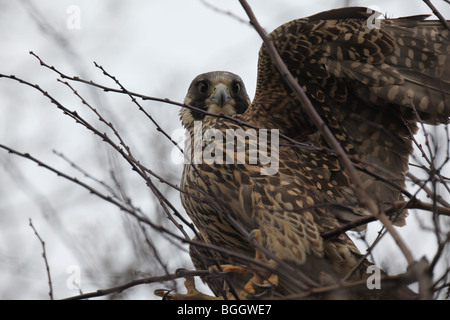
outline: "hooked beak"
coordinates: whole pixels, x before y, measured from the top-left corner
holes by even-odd
[[[225,84],[219,83],[214,88],[213,92],[210,97],[210,100],[215,103],[222,107],[229,101],[233,99],[229,93],[229,89]]]

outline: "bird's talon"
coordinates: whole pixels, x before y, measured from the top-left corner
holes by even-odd
[[[154,292],[155,295],[163,298],[161,299],[164,300],[170,300],[172,296],[171,296],[170,292],[174,291],[171,289],[156,289]]]
[[[190,276],[185,278],[184,284],[187,290],[187,294],[179,294],[175,293],[173,294],[169,293],[173,290],[163,289],[158,289],[154,291],[154,294],[158,296],[163,298],[163,300],[222,300],[219,298],[204,294],[198,291],[195,286],[195,282],[194,277]]]
[[[273,288],[273,284],[266,281],[265,281],[262,283],[258,283],[252,279],[250,281],[253,286],[261,289],[271,289]]]
[[[261,244],[262,242],[262,238],[261,231],[258,229],[253,229],[250,233],[250,239],[254,240],[259,243]]]
[[[240,273],[249,273],[253,272],[248,268],[243,266],[237,266],[229,264],[223,264],[225,265],[220,265],[220,270],[219,267],[215,265],[210,267],[208,269],[210,273],[216,273],[220,272],[227,273],[233,272]]]
[[[246,294],[246,298],[253,299],[258,299],[262,297],[267,294],[267,290],[266,290],[262,291],[263,292],[257,294],[253,293],[248,293]]]

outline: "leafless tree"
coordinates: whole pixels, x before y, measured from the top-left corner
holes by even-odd
[[[20,76],[0,73],[0,81],[10,80],[25,90],[29,88],[42,94],[51,106],[79,125],[79,129],[96,138],[95,146],[103,152],[96,154],[84,149],[85,157],[97,157],[100,163],[105,163],[101,178],[85,169],[79,159],[73,161],[61,151],[54,150],[52,160],[46,160],[0,141],[0,149],[5,151],[1,158],[3,164],[17,184],[26,188],[42,212],[65,233],[69,242],[70,234],[48,199],[41,195],[39,190],[28,184],[14,163],[22,158],[37,165],[36,170],[46,170],[86,191],[97,199],[94,210],[121,210],[124,222],[122,231],[128,237],[135,256],[126,271],[114,269],[112,251],[94,253],[101,262],[94,268],[89,253],[95,247],[95,243],[74,244],[74,250],[80,253],[94,278],[98,275],[96,268],[117,276],[108,283],[109,287],[86,293],[80,292],[67,299],[82,299],[103,296],[118,298],[129,289],[147,284],[172,288],[174,292],[183,292],[184,288],[178,279],[210,275],[210,270],[193,270],[191,266],[167,252],[167,245],[185,253],[188,245],[203,247],[232,255],[233,253],[193,240],[196,228],[181,209],[175,203],[182,191],[178,186],[178,178],[165,165],[171,149],[178,149],[182,153],[182,148],[169,131],[149,112],[144,104],[150,100],[181,108],[195,108],[167,98],[149,96],[132,91],[105,67],[95,63],[95,69],[103,75],[103,80],[94,81],[86,75],[72,76],[42,58],[36,52],[30,52],[30,57],[42,66],[43,70],[52,72],[67,96],[78,101],[79,107],[72,109],[72,104],[45,89],[44,85],[37,84]],[[400,208],[408,208],[414,212],[419,221],[423,221],[422,232],[434,235],[436,249],[429,261],[414,256],[414,244],[406,243],[387,219],[386,212],[379,212],[375,203],[362,192],[359,196],[373,211],[371,217],[365,218],[323,235],[326,239],[361,225],[378,223],[378,234],[374,240],[365,233],[352,233],[353,237],[366,244],[368,256],[383,245],[381,238],[391,236],[407,263],[408,269],[396,275],[387,277],[383,281],[417,283],[420,297],[427,299],[448,299],[450,295],[450,254],[448,249],[450,238],[450,205],[448,201],[450,192],[448,172],[450,156],[450,137],[447,127],[436,129],[422,124],[421,133],[415,140],[416,151],[411,160],[411,166],[420,169],[421,175],[408,173],[409,185],[404,191],[407,201],[395,203],[390,209],[393,213]],[[156,131],[155,140],[168,142],[165,146],[155,143],[152,153],[160,155],[161,162],[148,162],[139,148],[133,147],[134,141],[120,129],[120,122],[101,105],[106,102],[105,95],[113,95],[122,99],[141,114]],[[308,101],[303,91],[284,66],[246,1],[240,1],[251,23],[271,51],[275,63],[284,75],[287,82],[320,128],[326,128]],[[329,132],[324,129],[322,133],[335,154],[343,161],[355,185],[359,185],[357,170],[364,170],[364,165],[347,155]],[[51,298],[57,296],[52,286],[51,267],[48,262],[44,241],[45,236],[34,227],[30,219],[30,224],[42,245]],[[325,287],[310,287],[301,298],[321,292],[337,290],[342,286],[365,286],[365,283],[344,282],[339,285],[332,285]],[[64,46],[65,41],[36,16],[40,22],[42,30],[51,34]],[[142,208],[136,204],[137,197],[152,197],[155,202]],[[141,193],[135,194],[129,186],[136,183],[142,184]],[[236,257],[244,262],[258,264],[247,257]],[[67,170],[59,169],[59,163],[65,163]],[[135,270],[154,270],[144,274]],[[198,201],[215,201],[206,197]],[[242,21],[228,12],[221,12]],[[69,46],[70,55],[77,56]],[[286,137],[282,137],[292,143],[297,143]],[[438,13],[437,9],[430,6],[434,13]]]

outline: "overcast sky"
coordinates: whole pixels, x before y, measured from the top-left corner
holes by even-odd
[[[209,1],[222,10],[231,12],[234,16],[213,10],[200,0],[128,1],[112,0],[82,1],[72,0],[0,1],[0,73],[16,75],[41,86],[71,109],[89,114],[69,89],[56,81],[58,75],[40,66],[29,51],[35,52],[48,64],[69,75],[76,75],[114,87],[114,83],[93,66],[94,61],[118,78],[129,91],[182,102],[191,80],[199,73],[216,70],[225,70],[240,74],[252,98],[255,92],[257,56],[262,40],[246,22],[246,15],[237,0]],[[136,243],[126,237],[135,232],[118,209],[97,199],[86,191],[27,161],[0,150],[0,299],[28,298],[48,299],[48,287],[41,246],[28,224],[30,218],[46,244],[56,299],[79,293],[66,285],[71,272],[70,266],[80,266],[82,291],[87,292],[111,285],[116,277],[123,282],[134,276],[123,277],[123,270],[134,269],[135,277],[154,275],[145,265],[146,258],[135,258]],[[108,152],[99,139],[63,114],[36,90],[6,79],[0,79],[0,143],[22,152],[27,152],[69,174],[82,177],[80,173],[52,151],[61,152],[99,179],[111,182]],[[122,134],[150,168],[162,173],[170,182],[179,183],[182,167],[169,162],[172,145],[158,133],[150,122],[127,97],[102,92],[80,84],[75,84],[85,98],[116,124]],[[314,1],[279,0],[275,1],[249,1],[261,24],[268,32],[287,21],[345,5],[348,1]],[[117,165],[117,174],[137,205],[148,213],[160,210],[151,193],[127,166],[122,163]],[[350,1],[353,6],[376,6],[390,17],[430,13],[430,9],[421,1],[372,1]],[[143,106],[169,134],[180,128],[178,107],[156,102],[142,102]],[[162,239],[167,249],[163,258],[168,264],[171,272],[180,267],[190,268],[185,246]],[[423,236],[415,254],[419,257],[432,251],[435,240],[432,234]],[[127,298],[154,299],[152,286],[128,291]],[[408,239],[414,239],[418,224],[416,219],[401,232]],[[450,6],[434,0],[444,17],[450,18]],[[177,192],[170,191],[170,197],[181,211]],[[400,270],[405,267],[405,261],[389,261]],[[398,253],[393,245],[383,248],[394,256]],[[161,223],[166,223],[162,214],[158,212]]]

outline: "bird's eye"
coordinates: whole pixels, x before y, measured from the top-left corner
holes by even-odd
[[[207,82],[205,81],[200,81],[197,85],[197,87],[200,93],[207,93],[207,92],[209,88],[209,86]]]
[[[232,90],[234,94],[240,93],[239,92],[241,88],[241,86],[239,82],[233,82],[232,86]]]

